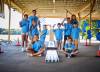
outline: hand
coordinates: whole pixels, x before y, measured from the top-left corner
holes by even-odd
[[[54,24],[53,26],[54,28],[56,24]]]
[[[41,32],[41,28],[39,28],[40,33]]]

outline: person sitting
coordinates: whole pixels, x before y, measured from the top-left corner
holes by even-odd
[[[32,47],[30,48],[28,48],[27,52],[28,50],[28,55],[33,56],[40,56],[44,53],[45,49],[45,47],[43,43],[42,44],[41,39],[40,41],[38,35],[34,35],[34,37],[32,39]]]
[[[64,54],[67,55],[65,56],[69,58],[76,55],[75,48],[75,46],[72,42],[72,38],[70,37],[68,37],[68,41],[66,43],[64,47]]]

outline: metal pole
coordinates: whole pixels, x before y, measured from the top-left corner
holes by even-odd
[[[9,20],[8,24],[9,22],[8,31],[8,40],[10,43],[10,32],[11,20],[11,2],[12,1],[8,0],[9,3],[8,3],[9,15]]]

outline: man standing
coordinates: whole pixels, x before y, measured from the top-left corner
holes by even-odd
[[[36,29],[39,25],[39,30],[41,30],[40,26],[40,22],[38,17],[36,15],[36,10],[32,10],[32,15],[28,18],[29,22],[29,38],[31,39],[34,35],[31,34],[32,28],[33,28],[32,21],[36,22],[35,23],[34,29],[35,27]],[[38,34],[39,36],[39,31]]]

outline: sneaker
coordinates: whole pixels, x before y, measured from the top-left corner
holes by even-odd
[[[5,53],[2,51],[0,51],[0,53]]]
[[[22,52],[25,52],[26,51],[25,48],[22,48]]]
[[[28,48],[25,48],[26,52],[28,51]]]
[[[66,57],[69,59],[70,57],[71,56]]]

